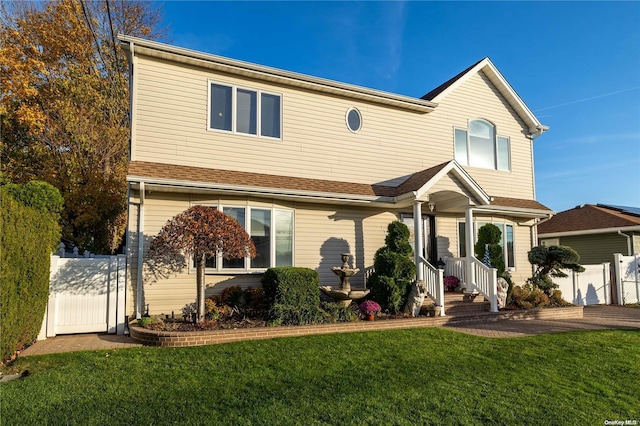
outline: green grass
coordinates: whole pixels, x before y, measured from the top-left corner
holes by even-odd
[[[466,424],[551,425],[603,424],[606,419],[640,419],[640,332],[619,330],[565,333],[510,339],[488,339],[441,329],[408,330],[299,337],[180,349],[140,348],[27,357],[18,359],[11,370],[31,372],[25,379],[0,384],[0,425],[82,424],[285,425],[303,424],[370,425]]]

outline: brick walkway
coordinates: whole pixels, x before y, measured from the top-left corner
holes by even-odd
[[[584,308],[584,318],[567,320],[502,320],[486,322],[442,325],[448,329],[480,336],[494,338],[507,338],[569,331],[586,330],[621,329],[633,329],[640,330],[640,308],[609,306],[589,306]],[[98,350],[137,347],[143,346],[128,336],[122,336],[91,333],[93,334],[64,335],[37,342],[22,352],[19,356],[25,356],[86,350]]]

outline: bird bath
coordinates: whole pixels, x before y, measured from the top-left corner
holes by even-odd
[[[351,255],[345,252],[341,255],[343,263],[341,267],[335,267],[331,268],[332,272],[340,278],[340,283],[338,288],[336,289],[330,286],[321,286],[320,289],[323,293],[333,299],[337,303],[342,306],[349,306],[352,300],[357,300],[365,297],[371,291],[365,288],[359,289],[352,289],[349,281],[350,277],[356,274],[360,270],[357,268],[349,268],[348,261]]]

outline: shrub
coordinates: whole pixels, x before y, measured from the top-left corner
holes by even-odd
[[[268,268],[261,281],[268,310],[268,318],[272,323],[289,325],[310,324],[322,321],[322,312],[320,308],[319,285],[319,277],[317,272],[309,268],[289,267]]]
[[[35,340],[41,327],[49,293],[50,254],[59,242],[60,227],[49,212],[23,205],[12,197],[11,192],[6,185],[0,188],[1,213],[0,218],[0,278],[0,362],[8,359],[18,350]],[[16,188],[28,195],[29,191],[15,184]]]
[[[407,226],[397,220],[389,224],[384,246],[377,250],[374,256],[374,267],[375,271],[370,277],[366,286],[371,289],[371,297],[380,304],[383,310],[390,313],[398,313],[404,305],[415,276],[415,266],[411,258],[412,250],[409,241],[410,232]]]
[[[522,287],[518,286],[514,287],[511,294],[511,300],[508,307],[512,309],[531,309],[531,308],[548,306],[550,303],[549,297],[540,289],[531,285],[526,285]]]
[[[553,291],[558,286],[552,282],[551,277],[561,278],[568,276],[562,269],[569,269],[575,272],[583,272],[584,268],[579,263],[580,257],[578,253],[570,247],[566,246],[543,246],[532,247],[528,255],[529,262],[536,267],[533,275],[528,282],[544,291],[550,297]]]
[[[137,320],[139,326],[145,328],[146,328],[157,321],[150,317],[143,317]]]
[[[483,260],[485,256],[485,252],[488,251],[491,267],[496,268],[498,276],[501,276],[505,270],[505,265],[503,257],[503,250],[500,244],[502,232],[496,225],[488,223],[479,228],[477,242],[474,247],[476,258]]]
[[[353,304],[346,307],[336,303],[331,302],[327,302],[322,304],[322,309],[325,322],[333,323],[342,322],[351,322],[357,320],[359,317],[357,312]]]

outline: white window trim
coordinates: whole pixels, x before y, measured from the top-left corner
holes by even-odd
[[[486,170],[493,170],[493,171],[510,173],[512,170],[511,145],[511,137],[498,134],[496,125],[488,120],[480,118],[476,118],[474,119],[468,119],[466,128],[455,126],[453,128],[454,154],[454,159],[456,155],[455,134],[457,129],[458,130],[465,132],[466,138],[466,154],[467,160],[466,164],[462,164],[460,165]],[[488,168],[470,165],[471,159],[471,147],[469,129],[472,121],[481,121],[490,124],[494,129],[493,153],[494,167],[492,168]],[[508,140],[508,158],[509,168],[505,170],[498,168],[498,138],[503,138]]]
[[[363,119],[362,114],[358,108],[354,107],[349,107],[351,108],[348,108],[345,114],[345,123],[348,130],[352,133],[357,133],[362,129],[363,125]],[[360,124],[358,128],[355,130],[351,129],[350,125],[349,124],[349,113],[352,111],[356,111],[359,117]]]
[[[249,87],[236,85],[225,82],[209,79],[207,82],[207,131],[218,132],[228,134],[233,134],[245,136],[276,140],[282,140],[283,130],[283,95],[280,93],[262,90]],[[217,129],[211,127],[211,85],[214,84],[232,88],[231,114],[232,112],[231,126],[231,130]],[[237,89],[255,92],[257,97],[256,104],[257,111],[256,112],[256,134],[245,133],[237,131]],[[261,134],[262,129],[261,104],[263,94],[280,97],[279,107],[280,107],[279,115],[280,121],[280,137],[266,136]]]
[[[267,206],[258,206],[220,203],[218,204],[202,204],[194,203],[191,205],[203,205],[212,207],[216,207],[219,211],[224,212],[224,208],[241,208],[245,209],[245,227],[245,231],[251,236],[251,209],[268,210],[271,212],[271,219],[270,228],[272,231],[270,238],[270,267],[276,267],[276,226],[275,211],[284,211],[291,212],[292,224],[292,255],[291,264],[295,267],[295,209]],[[212,275],[239,275],[260,274],[265,272],[268,268],[248,268],[247,265],[250,265],[251,259],[245,256],[244,268],[224,268],[222,255],[219,252],[216,257],[216,268],[205,268],[205,274]],[[196,273],[196,269],[193,265],[193,261],[190,258],[188,272],[191,273]]]
[[[484,220],[478,220],[474,219],[472,225],[474,234],[473,237],[474,246],[477,241],[478,231],[481,226],[488,223],[494,224],[494,225],[499,223],[505,225],[502,230],[503,248],[503,259],[505,263],[505,271],[517,271],[517,259],[516,228],[515,223],[506,219],[491,219],[490,221]],[[508,263],[506,241],[506,226],[511,226],[513,230],[513,254],[514,266],[509,268]],[[460,256],[460,224],[465,224],[464,219],[458,219],[456,226],[456,235],[458,243],[457,250],[458,248],[458,256]]]

